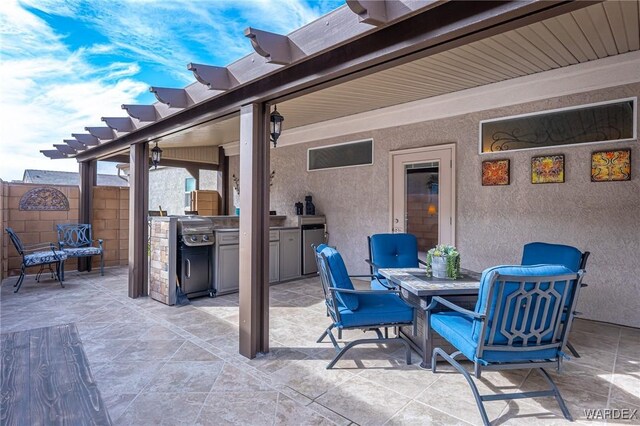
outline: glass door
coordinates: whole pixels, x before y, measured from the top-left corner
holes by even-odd
[[[395,233],[410,233],[417,236],[419,251],[423,252],[440,243],[455,244],[455,223],[454,218],[455,206],[454,191],[455,183],[453,163],[455,145],[446,145],[391,152],[390,170],[391,231]]]

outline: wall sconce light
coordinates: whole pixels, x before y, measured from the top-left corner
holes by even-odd
[[[427,205],[427,215],[430,216],[435,216],[437,213],[437,207],[435,204],[431,203]]]
[[[160,149],[157,142],[156,142],[154,147],[151,151],[151,158],[154,169],[157,169],[157,167],[160,163],[162,155],[162,149]]]
[[[277,111],[277,106],[275,106],[273,111],[270,115],[270,132],[271,140],[275,149],[277,141],[281,134],[282,128],[282,122],[284,121],[284,117]]]

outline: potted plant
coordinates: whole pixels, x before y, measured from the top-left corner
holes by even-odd
[[[456,247],[444,244],[440,244],[428,251],[426,260],[427,268],[430,268],[433,276],[437,278],[443,278],[454,279],[460,276],[460,255]]]

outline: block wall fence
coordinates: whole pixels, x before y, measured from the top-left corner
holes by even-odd
[[[79,187],[72,186],[28,184],[0,181],[0,222],[2,226],[2,235],[0,247],[0,280],[20,273],[21,259],[10,240],[5,228],[10,227],[16,232],[25,245],[37,244],[51,242],[57,244],[56,224],[77,223],[79,215]],[[104,240],[105,258],[105,266],[127,265],[128,256],[128,210],[129,188],[101,187],[93,187],[93,202],[92,219],[94,240],[100,238]],[[45,186],[54,188],[60,191],[67,197],[69,204],[69,211],[19,211],[20,198],[29,190]],[[72,260],[65,263],[65,270],[77,270],[77,262]],[[99,267],[99,256],[93,259],[93,267]],[[37,273],[38,266],[27,270],[28,274]]]

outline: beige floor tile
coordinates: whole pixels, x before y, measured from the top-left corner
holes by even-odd
[[[304,426],[315,426],[334,425],[334,422],[323,416],[310,407],[299,404],[292,399],[280,393],[278,398],[278,402],[276,411],[275,424],[279,425]]]
[[[186,393],[209,392],[213,386],[223,366],[224,361],[171,361],[164,364],[156,373],[154,377],[145,388],[143,392],[163,392]]]
[[[330,407],[334,411],[358,424],[367,425],[383,424],[411,400],[408,398],[357,376],[336,387],[330,389],[315,401],[326,407]]]
[[[207,396],[207,393],[148,393],[144,392],[137,396],[115,423],[117,425],[189,425],[194,423]]]
[[[412,401],[404,407],[384,424],[391,426],[415,425],[422,424],[447,425],[451,426],[456,425],[469,425],[469,423],[454,417],[421,403],[414,401]]]
[[[259,392],[223,393],[211,392],[206,401],[195,424],[200,425],[251,425],[258,426],[274,424],[278,400],[278,392],[274,391]]]

